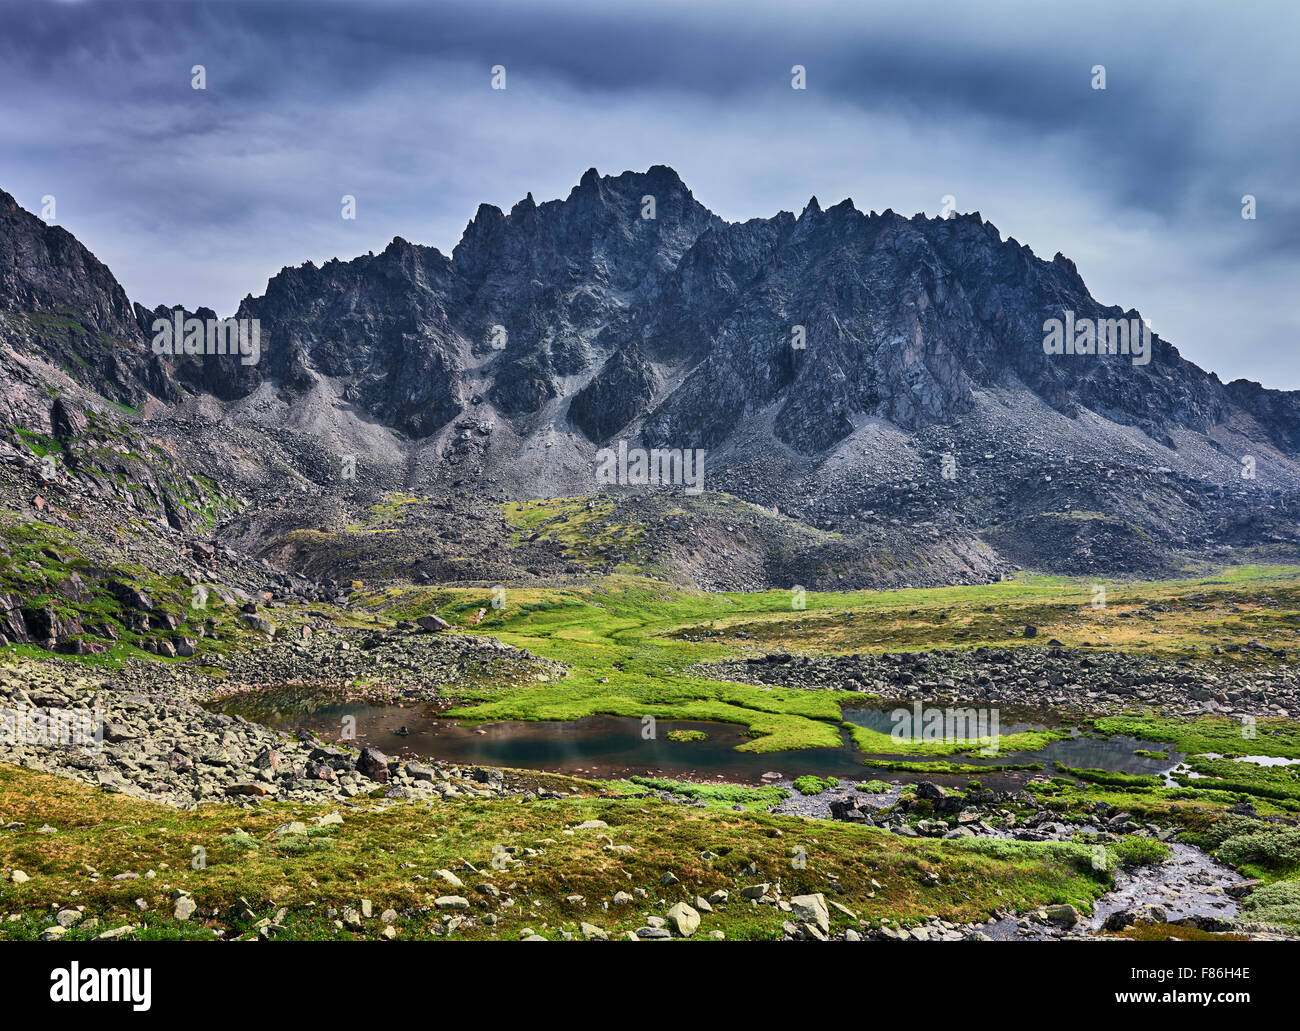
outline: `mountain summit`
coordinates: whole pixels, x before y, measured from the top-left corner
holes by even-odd
[[[154,419],[214,420],[250,432],[297,435],[414,490],[478,484],[508,497],[593,493],[596,453],[615,442],[708,453],[706,485],[836,531],[895,526],[912,541],[941,539],[985,575],[996,567],[984,546],[1018,563],[1130,569],[1149,554],[1221,547],[1234,520],[1221,505],[1276,513],[1300,482],[1298,395],[1240,381],[1224,385],[1147,329],[1141,315],[1094,299],[1068,257],[1045,260],[974,213],[940,218],[859,211],[851,200],[729,224],[700,204],[672,168],[609,176],[589,168],[565,199],[537,203],[530,193],[509,210],[481,204],[450,256],[397,237],[381,253],[284,269],[233,315],[260,328],[260,356],[154,352],[153,327],[174,312],[131,305],[110,271],[64,230],[46,225],[0,193],[0,303],[10,424],[40,431],[47,426],[50,376]],[[1093,526],[1070,513],[1104,516]]]

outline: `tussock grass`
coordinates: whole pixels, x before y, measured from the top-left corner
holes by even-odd
[[[142,920],[136,899],[146,902],[150,936],[211,936],[203,926],[246,927],[228,915],[242,897],[263,915],[283,907],[294,933],[309,937],[376,936],[382,924],[343,934],[321,915],[325,909],[371,900],[375,909],[431,906],[436,897],[456,893],[472,899],[471,917],[482,917],[476,885],[491,882],[517,901],[511,908],[490,904],[502,922],[492,929],[477,921],[456,936],[515,938],[524,926],[551,937],[586,920],[617,933],[640,926],[645,905],[601,908],[616,891],[644,887],[655,907],[722,888],[734,893],[749,882],[780,880],[785,895],[825,890],[835,880],[845,889],[834,897],[868,922],[887,918],[914,923],[935,914],[956,922],[982,919],[1000,905],[1021,909],[1062,901],[1086,909],[1110,884],[1110,875],[1081,864],[1073,851],[1048,843],[1018,843],[1012,855],[991,854],[953,842],[905,838],[875,829],[645,799],[580,797],[529,802],[454,800],[391,803],[363,798],[341,806],[270,803],[251,808],[214,804],[183,812],[16,767],[0,766],[0,825],[20,820],[24,827],[0,832],[0,870],[21,869],[32,878],[22,885],[0,876],[0,912],[28,912],[79,903],[108,927]],[[705,930],[722,929],[729,938],[779,938],[782,913],[737,900],[705,919]],[[272,833],[278,825],[338,810],[345,823],[315,836],[288,840]],[[170,920],[172,891],[189,891],[201,910],[187,927]],[[466,860],[482,872],[461,872],[465,889],[452,889],[432,875],[439,868],[458,870]],[[0,922],[0,937],[31,937],[39,920]],[[496,848],[535,849],[502,871],[492,868]],[[432,913],[400,922],[403,937],[429,936]],[[571,830],[593,818],[609,824],[606,830]],[[659,886],[665,870],[681,879],[672,889]],[[205,851],[206,867],[193,869],[196,847]],[[743,872],[751,862],[761,870],[758,877]],[[118,873],[137,873],[138,879],[114,880]],[[586,905],[564,901],[582,894]],[[797,849],[807,860],[791,862]],[[836,924],[850,925],[837,911]]]

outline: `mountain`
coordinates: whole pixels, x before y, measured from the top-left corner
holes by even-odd
[[[347,552],[292,535],[310,524],[347,522],[349,508],[394,491],[486,502],[598,494],[597,454],[616,445],[705,450],[705,488],[750,502],[753,520],[676,490],[652,501],[644,490],[619,501],[624,518],[668,529],[684,510],[698,539],[735,547],[722,568],[662,549],[636,560],[691,582],[722,586],[889,584],[989,579],[1016,567],[1105,574],[1154,572],[1243,550],[1263,558],[1291,548],[1300,470],[1300,395],[1241,381],[1223,384],[1144,327],[1142,316],[1095,300],[1068,257],[1043,260],[976,214],[939,218],[859,211],[850,200],[729,224],[708,211],[669,167],[610,177],[589,169],[565,199],[478,208],[451,255],[397,238],[379,254],[283,269],[233,314],[260,325],[260,356],[153,353],[154,324],[175,314],[131,304],[109,270],[63,229],[48,226],[0,192],[0,369],[14,454],[30,458],[30,434],[84,434],[88,411],[126,419],[133,433],[172,440],[174,470],[206,477],[244,504],[227,528],[249,550],[274,563],[344,576],[356,562],[383,578],[423,569],[447,577],[447,549],[414,532],[401,554]],[[1049,320],[1123,328],[1132,354],[1046,353]],[[467,577],[490,561],[553,573],[573,564],[558,553],[503,557],[494,537],[457,574]],[[613,546],[610,566],[632,561],[633,547]],[[218,318],[206,308],[179,317]]]

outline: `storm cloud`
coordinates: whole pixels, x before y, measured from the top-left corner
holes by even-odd
[[[113,3],[7,3],[0,40],[0,185],[32,211],[54,196],[55,218],[109,264],[135,301],[210,306],[225,314],[281,267],[382,249],[395,234],[449,251],[481,201],[507,208],[530,191],[538,201],[565,196],[588,166],[609,174],[664,163],[676,169],[700,201],[730,221],[800,209],[812,194],[825,206],[850,196],[860,209],[938,214],[948,196],[1044,256],[1066,253],[1100,301],[1137,309],[1189,358],[1229,379],[1244,375],[1276,387],[1300,388],[1299,316],[1293,303],[1300,266],[1300,138],[1291,113],[1300,82],[1295,53],[1300,17],[1291,4],[1097,3],[1047,11],[1041,3],[682,3],[672,0],[606,5],[542,2]],[[344,194],[356,197],[357,219],[339,217]],[[807,90],[790,88],[794,65],[806,68]],[[490,88],[495,65],[506,67],[507,89]],[[1241,218],[1245,194],[1256,197],[1258,218]],[[207,89],[190,88],[194,65],[205,68]],[[1106,90],[1092,89],[1095,65],[1105,66]]]

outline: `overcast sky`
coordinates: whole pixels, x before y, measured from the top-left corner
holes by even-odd
[[[729,221],[799,209],[815,194],[824,207],[850,196],[861,210],[939,213],[946,194],[1047,258],[1059,250],[1072,258],[1099,301],[1137,309],[1190,359],[1228,379],[1244,376],[1278,387],[1300,389],[1300,139],[1294,111],[1300,91],[1300,13],[1292,0],[1243,5],[1096,0],[1049,12],[1041,1],[980,3],[654,0],[603,3],[538,0],[141,3],[0,1],[0,185],[33,212],[53,194],[56,218],[112,268],[133,300],[231,310],[283,266],[380,250],[395,234],[450,252],[480,201],[508,208],[530,190],[538,202],[566,195],[588,166],[608,175],[661,163],[675,168],[700,201]],[[356,221],[339,217],[343,194],[357,197]],[[791,66],[806,66],[807,90],[791,89]],[[205,65],[207,90],[191,88],[191,67]],[[1242,219],[1242,195],[1257,197],[1257,219]],[[506,66],[506,90],[491,89],[492,66]],[[1093,65],[1105,65],[1106,90],[1092,89]]]

